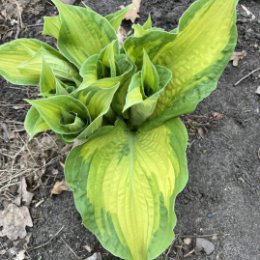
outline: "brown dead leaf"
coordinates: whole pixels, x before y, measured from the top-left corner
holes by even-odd
[[[31,202],[34,195],[33,193],[27,191],[27,184],[24,176],[21,180],[21,182],[18,191],[18,195],[14,202],[16,205],[20,206],[23,201],[27,207],[28,206],[29,206]]]
[[[213,112],[210,117],[210,119],[217,121],[223,119],[224,115],[218,112]]]
[[[198,127],[200,128],[197,128],[197,134],[198,138],[203,139],[204,137],[204,131],[202,127]]]
[[[234,52],[232,57],[231,60],[232,62],[233,60],[233,66],[236,67],[238,66],[239,60],[240,60],[244,59],[247,55],[247,52],[244,50],[240,52]]]
[[[118,30],[117,35],[118,41],[120,46],[124,46],[123,45],[124,40],[127,38],[127,33],[125,29],[121,26],[120,26]]]
[[[26,256],[25,253],[27,251],[24,250],[22,250],[19,252],[18,253],[15,257],[14,260],[24,260]]]
[[[132,7],[130,11],[126,14],[124,18],[127,20],[131,20],[132,23],[134,23],[136,19],[140,17],[138,14],[140,9],[141,1],[142,0],[132,0]]]
[[[54,185],[51,191],[51,195],[57,195],[63,192],[64,191],[70,191],[70,190],[65,180],[61,180],[63,181],[57,181]]]
[[[10,203],[3,211],[0,211],[0,228],[2,225],[3,229],[4,230],[0,231],[0,235],[1,237],[6,236],[11,240],[15,240],[19,238],[23,238],[27,235],[25,227],[27,226],[32,227],[33,225],[31,217],[28,208],[24,206],[20,207],[18,207],[14,204]]]

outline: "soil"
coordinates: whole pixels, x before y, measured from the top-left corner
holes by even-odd
[[[196,237],[205,236],[213,241],[215,248],[213,254],[209,256],[198,252],[185,258],[190,259],[260,260],[260,254],[260,154],[260,118],[259,105],[260,97],[255,92],[260,83],[260,71],[256,72],[235,87],[234,83],[250,72],[260,67],[260,1],[241,0],[239,6],[238,26],[239,32],[237,51],[245,50],[247,55],[236,68],[230,63],[222,77],[215,92],[208,98],[201,103],[194,114],[183,118],[189,128],[190,138],[188,153],[190,178],[187,186],[176,202],[176,210],[178,221],[175,230],[177,238],[174,244],[160,258],[165,259],[184,259],[179,245],[183,246],[181,238],[190,237],[193,245]],[[34,199],[30,208],[34,226],[26,230],[31,236],[27,251],[27,258],[34,260],[65,260],[84,259],[96,252],[101,252],[103,259],[116,259],[103,249],[93,235],[82,226],[80,217],[75,208],[71,192],[65,192],[55,197],[50,195],[50,191],[55,181],[63,178],[63,169],[59,163],[61,159],[56,151],[49,151],[47,159],[53,159],[44,170],[39,187],[34,190]],[[55,8],[47,1],[32,0],[27,2],[22,11],[22,19],[25,29],[17,30],[17,26],[8,22],[0,27],[1,33],[8,28],[12,31],[2,37],[2,42],[6,42],[16,37],[34,37],[51,42],[50,38],[41,36],[41,26],[44,15],[52,15],[56,13]],[[35,97],[38,91],[33,88],[28,88],[13,86],[0,78],[0,114],[1,126],[15,122],[23,122],[28,107],[25,103],[24,98]],[[192,1],[188,0],[143,0],[140,12],[140,22],[143,22],[150,12],[155,25],[169,30],[175,27],[181,14]],[[106,0],[96,1],[85,0],[85,3],[102,14],[107,14],[116,10],[122,5],[126,5],[129,1]],[[242,3],[257,17],[252,21],[243,14]],[[0,250],[10,247],[10,242],[5,238],[0,238]],[[1,136],[0,145],[8,150],[9,142],[4,142]],[[224,116],[219,120],[214,120],[214,111]],[[0,255],[0,259],[14,259],[6,254]],[[27,138],[25,133],[21,131],[20,136]],[[5,162],[9,158],[2,157]],[[42,204],[37,205],[40,200]],[[130,25],[127,21],[125,25]]]

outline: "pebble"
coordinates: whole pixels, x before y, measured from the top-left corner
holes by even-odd
[[[101,253],[94,253],[93,255],[85,259],[86,260],[102,260],[102,256]]]
[[[215,249],[215,247],[213,243],[206,239],[202,238],[197,238],[196,241],[196,250],[200,251],[204,250],[207,255],[209,255],[213,253]]]

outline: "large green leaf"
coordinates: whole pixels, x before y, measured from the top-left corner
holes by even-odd
[[[236,10],[237,0],[198,0],[193,4],[183,16],[180,21],[176,39],[165,46],[156,54],[153,60],[156,64],[161,64],[169,68],[174,75],[171,82],[158,102],[157,108],[153,116],[158,118],[158,123],[162,122],[170,118],[193,111],[198,103],[215,89],[219,78],[227,64],[235,48],[237,36],[236,29]]]
[[[98,53],[108,44],[112,41],[117,39],[116,32],[106,18],[103,17],[87,7],[80,7],[63,4],[60,0],[51,0],[55,4],[59,11],[59,15],[61,24],[59,32],[58,42],[58,46],[61,52],[69,60],[73,63],[79,68],[80,68],[84,61],[90,56]]]
[[[45,16],[44,19],[44,25],[43,34],[51,36],[57,39],[58,39],[61,25],[61,21],[59,16]],[[127,6],[114,13],[110,14],[105,17],[116,31],[118,30],[126,13],[131,9],[131,5]]]
[[[187,143],[187,133],[185,127],[177,117],[158,128],[147,130],[140,128],[137,132],[130,131],[122,121],[118,122],[115,127],[103,128],[86,143],[73,149],[66,160],[65,169],[66,180],[73,192],[76,206],[82,217],[84,225],[96,235],[104,247],[115,255],[127,260],[142,260],[153,259],[169,246],[174,236],[172,231],[176,223],[176,218],[173,207],[176,196],[185,186],[188,176],[185,152]]]
[[[53,48],[46,44],[37,40],[31,39],[18,39],[0,46],[0,75],[9,81],[14,84],[23,85],[38,85],[42,68],[42,62],[43,58],[48,65],[52,68],[55,75],[60,78],[63,79],[74,81],[77,83],[80,81],[80,78],[77,71],[75,67],[69,63],[66,59]]]
[[[42,118],[51,130],[58,134],[63,135],[75,135],[75,137],[82,131],[83,131],[90,122],[90,117],[87,109],[81,102],[74,98],[70,96],[65,96],[59,95],[61,96],[56,96],[35,100],[27,100],[27,102],[31,104],[38,112]]]

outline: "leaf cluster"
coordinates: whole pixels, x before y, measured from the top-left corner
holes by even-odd
[[[82,7],[65,5],[59,0],[52,0],[60,13],[56,17],[45,17],[43,34],[56,38],[57,48],[33,39],[18,39],[0,46],[0,75],[14,84],[39,86],[40,98],[35,100],[27,100],[32,106],[26,115],[25,126],[30,138],[43,131],[52,130],[60,138],[66,142],[82,140],[83,144],[73,149],[67,159],[65,167],[66,178],[74,194],[76,206],[82,217],[84,225],[94,233],[105,247],[115,255],[125,259],[139,260],[154,259],[171,243],[173,236],[172,230],[176,223],[176,217],[172,208],[177,195],[184,187],[188,178],[186,157],[187,135],[186,129],[178,116],[193,112],[198,103],[211,93],[216,87],[218,81],[234,50],[237,38],[236,27],[236,10],[237,0],[198,0],[183,14],[177,28],[169,32],[153,27],[151,17],[142,25],[136,23],[133,27],[133,32],[122,44],[118,39],[117,31],[130,6],[103,17],[86,6]]]

